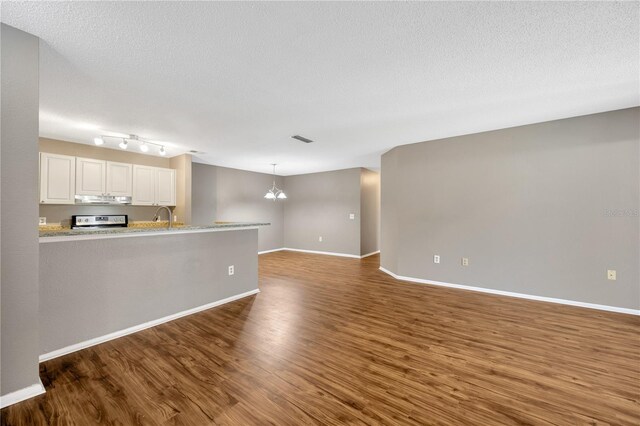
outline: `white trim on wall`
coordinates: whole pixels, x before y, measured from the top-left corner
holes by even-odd
[[[360,256],[361,259],[364,258],[380,253],[380,250],[378,250],[373,252]]]
[[[258,254],[259,255],[285,250],[285,248],[275,248],[277,249],[272,249],[263,251],[259,251]]]
[[[26,400],[45,393],[45,388],[40,380],[39,383],[23,388],[3,396],[0,396],[0,409]]]
[[[320,251],[309,250],[290,248],[283,248],[283,250],[288,251],[300,252],[304,253],[315,254],[327,255],[343,257],[354,258],[360,259],[360,256],[351,254],[330,252]]]
[[[361,256],[343,253],[328,252],[322,251],[317,251],[300,249],[290,248],[283,247],[283,248],[272,249],[258,252],[259,255],[264,254],[280,251],[289,251],[306,253],[313,254],[328,255],[335,256],[352,258],[361,259],[380,253],[380,251],[375,251]]]
[[[240,299],[246,297],[259,293],[260,289],[256,289],[197,307],[180,312],[124,329],[68,346],[43,354],[39,356],[39,361],[42,362],[90,347],[102,343],[121,337],[174,320],[186,316],[190,315]]]
[[[379,269],[396,279],[409,282],[466,290],[492,294],[526,299],[553,303],[607,311],[635,315],[640,315],[640,310],[603,305],[548,297],[524,294],[492,289],[435,281],[398,275],[380,266]]]

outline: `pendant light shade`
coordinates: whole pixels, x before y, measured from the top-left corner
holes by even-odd
[[[276,187],[275,180],[275,168],[276,164],[272,164],[273,168],[273,172],[274,178],[272,188],[269,189],[266,193],[264,197],[265,199],[269,199],[275,201],[278,199],[286,199],[287,197],[283,190]]]

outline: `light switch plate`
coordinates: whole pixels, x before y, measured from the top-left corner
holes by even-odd
[[[39,217],[39,225],[46,225],[47,221],[46,223],[46,217]]]
[[[321,236],[320,235],[318,241],[321,242],[323,241],[323,237]]]
[[[608,280],[613,280],[613,281],[617,280],[617,275],[616,270],[607,270],[607,276]]]
[[[355,214],[354,213],[350,213],[349,215],[349,219],[352,220],[356,219],[355,218]]]

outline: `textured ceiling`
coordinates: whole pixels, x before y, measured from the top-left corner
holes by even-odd
[[[196,161],[270,173],[270,163],[279,162],[278,173],[285,175],[360,166],[378,168],[380,153],[398,145],[639,105],[639,3],[553,2],[349,3],[307,2],[265,3],[153,2],[42,2],[18,3],[2,2],[1,21],[41,37],[41,136],[90,143],[94,135],[108,131],[134,134],[168,143],[170,155],[197,149]],[[316,142],[306,145],[289,137],[298,133]]]

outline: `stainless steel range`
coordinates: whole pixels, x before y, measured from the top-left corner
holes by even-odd
[[[128,227],[128,215],[73,215],[71,222],[71,229],[98,229],[109,228]]]

